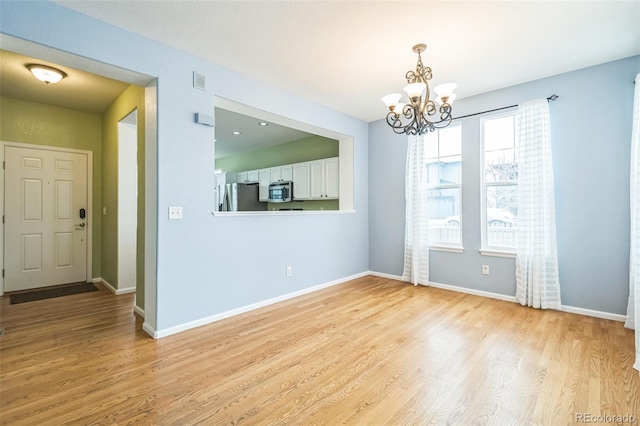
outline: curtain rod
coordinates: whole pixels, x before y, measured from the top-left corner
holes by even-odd
[[[455,117],[451,120],[454,120],[466,118],[474,116],[488,113],[502,110],[516,107],[519,105],[515,105],[507,106],[480,112],[466,115],[458,117]],[[549,101],[555,101],[559,96],[554,94],[546,98]]]

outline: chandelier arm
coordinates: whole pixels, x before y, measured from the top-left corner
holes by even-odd
[[[437,110],[435,102],[432,100],[427,100],[424,105],[423,114],[426,120],[428,116],[432,116],[436,114]]]
[[[411,84],[416,82],[417,81],[417,77],[415,72],[411,70],[405,74],[405,78],[408,84]]]

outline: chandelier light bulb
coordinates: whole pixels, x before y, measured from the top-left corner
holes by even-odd
[[[43,65],[33,64],[25,65],[33,75],[39,80],[47,84],[53,83],[57,83],[68,75],[62,71],[55,68]]]
[[[385,102],[385,104],[389,110],[393,112],[401,97],[401,93],[393,93],[385,96],[381,99],[384,104]]]
[[[422,96],[426,88],[426,84],[421,82],[416,82],[405,86],[404,90],[407,94],[412,103],[417,102]]]
[[[453,83],[446,83],[438,85],[434,89],[434,90],[438,96],[443,98],[446,97],[450,97],[454,94],[453,93],[457,86],[457,84]]]
[[[440,106],[445,103],[451,105],[457,96],[456,94],[452,94],[448,96],[442,96],[440,95],[436,97],[436,100]]]

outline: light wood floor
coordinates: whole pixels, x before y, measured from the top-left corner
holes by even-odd
[[[0,300],[1,322],[6,332],[0,339],[0,424],[96,424],[211,425],[220,424],[370,425],[483,424],[508,425],[556,425],[576,423],[576,414],[636,415],[636,425],[640,412],[640,377],[633,367],[633,333],[617,322],[552,311],[538,311],[510,303],[374,277],[366,277],[156,341],[141,331],[141,320],[132,313],[133,295],[115,296],[103,289],[98,292],[9,306],[7,295]]]

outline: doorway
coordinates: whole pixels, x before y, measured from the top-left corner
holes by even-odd
[[[137,108],[118,122],[118,232],[117,244],[118,260],[117,266],[118,270],[117,277],[118,286],[122,289],[135,289],[137,281],[137,233],[138,175],[137,164],[138,160],[137,115]]]
[[[157,207],[157,121],[157,82],[155,77],[72,54],[4,34],[0,34],[0,40],[3,50],[29,57],[31,61],[48,63],[58,67],[70,67],[86,76],[96,75],[144,88],[142,99],[144,109],[138,108],[138,126],[145,129],[138,143],[138,174],[140,183],[137,188],[140,200],[137,207],[138,213],[138,238],[137,242],[139,270],[137,276],[137,292],[135,311],[144,317],[143,328],[149,333],[156,328],[156,283]],[[95,282],[105,273],[104,264],[104,252],[100,234],[95,235],[93,242],[93,259],[87,259],[87,265],[97,277],[87,277]],[[102,227],[95,222],[105,222],[105,214],[99,200],[104,200],[104,193],[95,193],[93,208],[88,209],[87,215],[93,214],[94,230],[100,232]],[[3,133],[10,135],[2,139],[12,141],[29,142],[28,138],[19,137],[7,132],[11,129],[22,135],[18,125],[23,122],[13,122],[17,125],[12,127],[3,126]],[[0,269],[6,269],[5,253],[13,248],[0,243]],[[4,173],[0,173],[0,206],[5,206],[3,188]],[[0,241],[4,243],[6,226],[0,226]],[[117,213],[116,199],[106,214]],[[4,279],[0,277],[0,296],[4,294]],[[96,169],[103,169],[102,162],[94,158]],[[62,94],[53,99],[60,100],[67,100],[71,98]],[[83,99],[95,100],[96,96],[88,96]],[[99,170],[95,172],[98,179],[102,175]],[[90,125],[90,121],[84,120],[83,124]],[[7,97],[0,100],[14,101]],[[67,105],[72,110],[80,109]],[[67,79],[67,85],[74,79]],[[116,256],[112,262],[117,263]],[[0,143],[0,149],[5,144]]]

